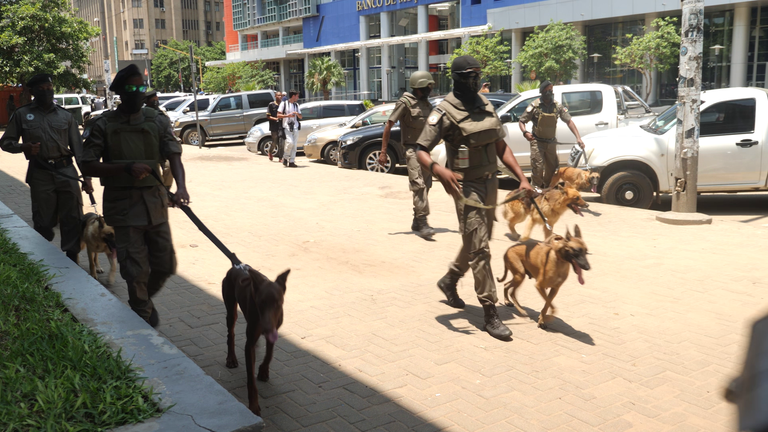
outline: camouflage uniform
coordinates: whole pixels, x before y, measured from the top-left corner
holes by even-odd
[[[523,123],[533,122],[533,129],[532,133],[534,138],[530,143],[530,156],[532,171],[532,185],[542,188],[548,187],[551,180],[560,165],[557,153],[556,122],[557,118],[567,123],[572,119],[566,108],[556,101],[550,104],[542,103],[540,99],[536,99],[529,105],[519,121]]]

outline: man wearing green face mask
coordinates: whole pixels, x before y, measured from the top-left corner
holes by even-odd
[[[525,138],[530,142],[531,148],[530,156],[532,171],[532,185],[543,189],[549,186],[551,180],[559,165],[557,153],[557,144],[556,131],[558,118],[567,124],[569,128],[576,138],[577,144],[583,149],[584,145],[576,126],[572,120],[567,108],[563,106],[555,100],[551,81],[543,81],[539,88],[541,97],[530,104],[519,120],[519,126]],[[533,132],[526,131],[526,124],[531,120],[533,123]]]

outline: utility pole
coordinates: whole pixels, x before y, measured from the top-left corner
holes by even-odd
[[[198,107],[197,94],[198,91],[195,78],[196,66],[194,61],[195,57],[193,53],[193,47],[191,44],[189,47],[189,52],[191,68],[191,74],[194,103],[196,121],[196,125],[198,138],[198,148],[201,149],[202,145],[203,138],[201,134],[200,128]]]

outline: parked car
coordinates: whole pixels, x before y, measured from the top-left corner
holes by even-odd
[[[180,117],[191,112],[194,117],[194,97],[189,97],[181,99],[181,103],[177,104],[175,108],[171,109],[166,104],[166,112],[170,119],[172,124]],[[198,110],[201,112],[206,111],[209,107],[211,102],[216,98],[215,94],[210,96],[197,96]]]
[[[87,120],[91,113],[91,107],[89,98],[85,95],[81,94],[60,94],[58,95],[54,95],[54,99],[55,103],[73,113],[78,121],[78,124],[83,124],[84,121]],[[79,108],[80,117],[76,116],[76,112]]]
[[[326,163],[336,165],[338,161],[338,146],[339,138],[346,133],[367,126],[385,123],[394,109],[394,104],[377,105],[354,118],[342,124],[331,126],[315,132],[309,135],[304,146],[304,152],[306,157],[310,159],[323,159]]]
[[[197,145],[201,140],[203,145],[207,140],[222,139],[244,139],[252,126],[267,121],[266,116],[267,106],[275,99],[273,90],[260,90],[220,95],[216,96],[207,111],[198,113],[200,124],[200,131],[203,136],[198,136],[194,114],[187,114],[180,117],[174,122],[174,134],[181,139],[183,143]]]
[[[345,122],[366,110],[362,101],[317,101],[301,104],[300,109],[302,113],[301,128],[298,139],[297,151],[303,151],[305,141],[310,134],[328,126],[335,125]],[[264,122],[256,125],[250,130],[245,140],[246,147],[250,152],[265,154],[269,151],[276,155],[277,150],[272,144],[271,132],[269,130],[269,122]]]
[[[510,100],[516,98],[520,93],[482,93],[493,105],[494,109],[498,109]],[[435,106],[444,100],[445,96],[437,96],[430,98],[430,101],[434,107]]]
[[[751,87],[710,90],[701,93],[697,191],[702,192],[740,192],[768,190],[768,153],[765,149],[768,138],[768,92],[764,89]],[[648,208],[652,203],[654,193],[671,193],[677,185],[674,175],[676,152],[676,105],[646,124],[594,133],[583,138],[586,148],[587,162],[582,161],[581,167],[599,171],[601,175],[597,190],[605,203],[644,208]]]
[[[188,99],[185,97],[179,97],[177,98],[170,99],[164,102],[159,102],[159,108],[165,112],[172,111],[176,109],[180,105]]]
[[[158,93],[158,98],[160,105],[172,99],[191,97],[194,95],[191,93],[173,92],[175,93]]]

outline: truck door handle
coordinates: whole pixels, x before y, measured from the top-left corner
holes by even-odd
[[[739,142],[736,143],[736,145],[742,148],[749,148],[758,144],[758,141],[748,139],[744,139]]]
[[[609,123],[604,121],[602,121],[597,123],[596,122],[595,126],[605,126],[609,125]]]

